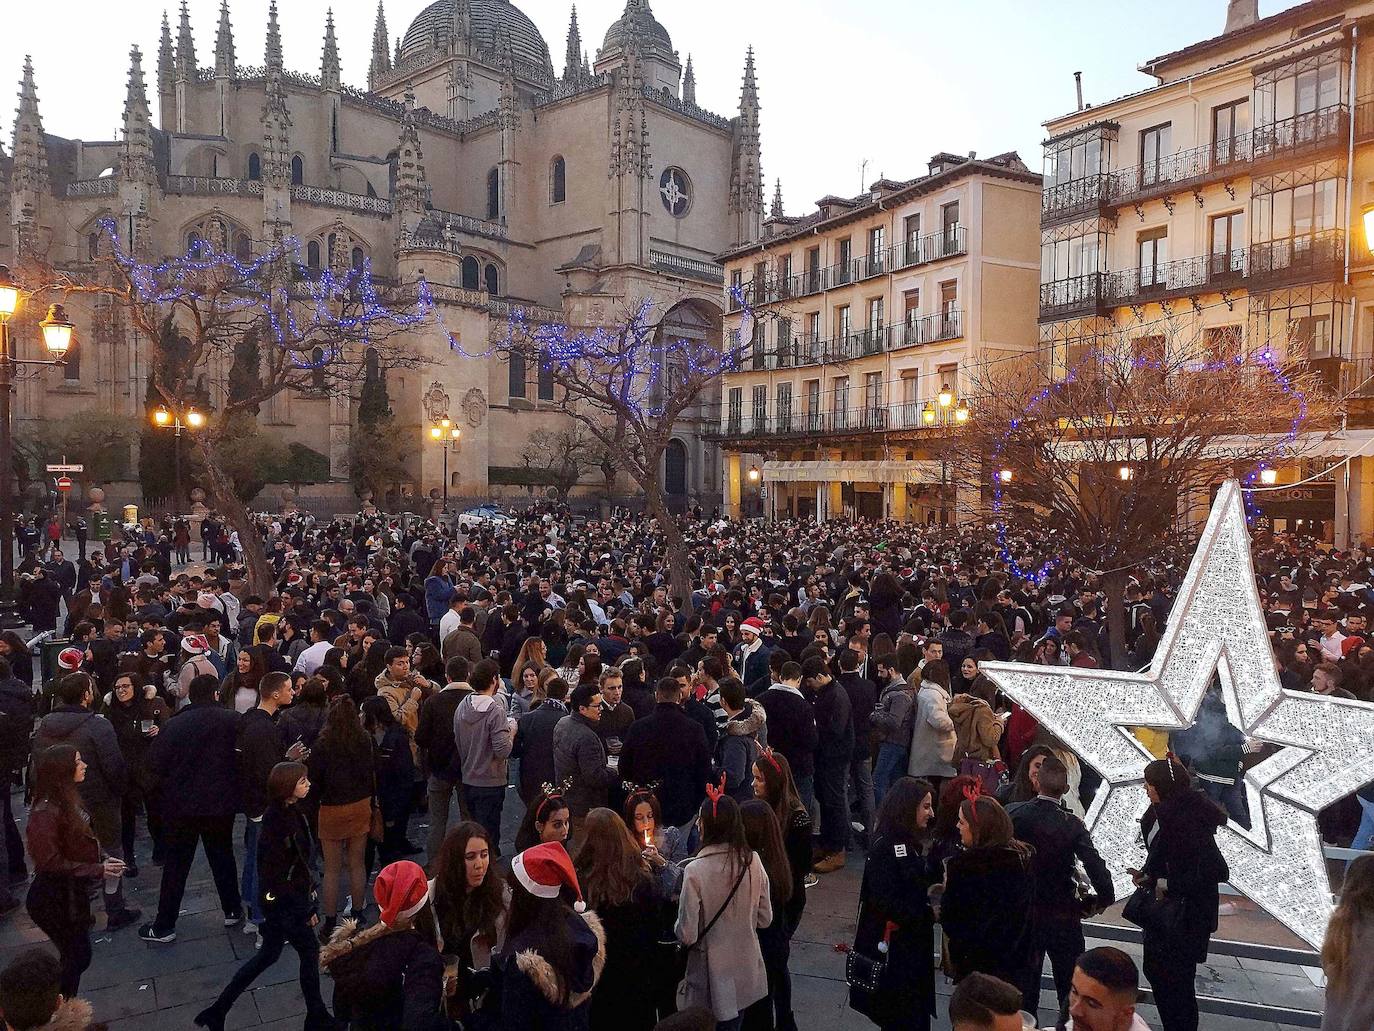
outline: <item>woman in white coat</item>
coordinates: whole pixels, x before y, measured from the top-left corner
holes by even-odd
[[[745,1008],[768,994],[766,973],[756,931],[769,926],[773,919],[768,878],[757,854],[749,848],[735,800],[724,793],[724,783],[707,786],[708,797],[699,813],[702,848],[685,866],[675,931],[678,940],[688,947],[686,974],[678,992],[679,1009],[700,1005],[714,1013],[717,1031],[737,1031]]]
[[[939,783],[957,773],[953,763],[957,734],[953,721],[948,712],[950,683],[948,666],[941,660],[931,660],[926,663],[921,672],[921,682],[916,696],[912,738],[907,771],[910,776],[926,779],[938,788]]]

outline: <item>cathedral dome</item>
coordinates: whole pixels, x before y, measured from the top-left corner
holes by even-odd
[[[491,52],[499,51],[498,41],[508,38],[515,57],[541,68],[551,77],[554,73],[547,44],[531,19],[507,0],[468,0],[471,13],[471,31],[475,48]],[[403,37],[400,50],[402,60],[426,53],[431,47],[436,36],[447,40],[455,11],[455,0],[436,0],[418,14]]]
[[[602,47],[602,52],[608,52],[615,48],[622,47],[629,38],[634,37],[642,41],[660,44],[667,51],[672,52],[672,41],[666,28],[654,18],[647,0],[628,0],[624,14],[608,28]]]

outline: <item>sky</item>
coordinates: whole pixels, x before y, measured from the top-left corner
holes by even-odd
[[[768,197],[780,177],[787,214],[806,214],[825,194],[853,195],[877,178],[906,179],[924,173],[929,156],[940,151],[989,155],[1015,149],[1032,169],[1041,169],[1042,122],[1074,108],[1073,72],[1083,71],[1085,100],[1096,104],[1142,88],[1153,81],[1135,70],[1145,60],[1222,32],[1227,0],[869,0],[865,3],[798,0],[652,0],[654,15],[666,26],[683,63],[692,54],[701,106],[728,116],[736,113],[746,48],[755,49],[762,113],[763,165]],[[90,140],[116,138],[120,124],[131,45],[141,46],[150,95],[154,84],[161,10],[169,5],[176,34],[176,5],[146,0],[0,0],[0,81],[18,82],[25,54],[31,54],[46,132]],[[280,0],[280,20],[287,67],[318,74],[327,0]],[[333,0],[345,82],[365,87],[375,12],[374,0]],[[230,0],[238,63],[262,64],[267,0]],[[561,75],[571,0],[523,0],[517,5],[539,25]],[[577,0],[579,24],[592,60],[608,25],[622,12],[625,0]],[[198,64],[211,66],[219,0],[190,0]],[[427,0],[386,0],[388,27],[395,40]],[[1288,0],[1260,0],[1261,17],[1294,5]],[[0,113],[0,132],[9,152],[13,110]]]

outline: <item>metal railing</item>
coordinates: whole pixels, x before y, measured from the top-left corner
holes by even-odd
[[[392,213],[392,204],[390,200],[371,196],[355,194],[323,187],[306,185],[293,185],[290,189],[290,195],[293,201],[341,209],[361,213],[388,216]]]
[[[1253,133],[1218,140],[1210,144],[1176,152],[1153,162],[1120,169],[1111,176],[1107,199],[1113,203],[1130,203],[1202,183],[1211,178],[1238,173],[1238,166],[1251,160]]]
[[[1292,283],[1320,280],[1337,275],[1344,264],[1344,234],[1342,230],[1334,229],[1296,237],[1254,244],[1250,246],[1247,280],[1251,288],[1267,288]]]
[[[1044,321],[1092,314],[1103,315],[1110,304],[1107,272],[1095,272],[1042,283],[1040,287],[1040,320]]]
[[[967,254],[967,228],[957,224],[938,232],[909,239],[894,247],[894,264],[899,264],[903,268]]]
[[[894,338],[890,345],[893,349],[955,339],[963,336],[962,313],[959,309],[951,309],[926,316],[907,320],[894,328]]]
[[[689,278],[717,284],[724,283],[724,271],[722,266],[715,262],[691,258],[659,251],[651,250],[650,257],[653,267]]]
[[[751,371],[782,369],[843,362],[912,346],[957,339],[963,335],[962,312],[956,308],[899,323],[865,328],[827,339],[814,338],[805,334],[795,334],[789,340],[770,348],[751,348],[747,357]]]
[[[847,433],[895,431],[922,431],[937,432],[956,425],[956,406],[942,407],[934,398],[873,405],[850,406],[824,411],[797,411],[795,398],[790,409],[784,413],[762,414],[752,409],[745,411],[727,411],[720,425],[720,434],[725,437],[740,438],[819,436]]]
[[[1110,197],[1112,176],[1107,173],[1098,173],[1044,188],[1042,195],[1041,223],[1045,225],[1055,221],[1066,220],[1104,211]]]
[[[1342,104],[1292,116],[1255,127],[1252,132],[1252,160],[1256,162],[1278,160],[1319,151],[1338,145],[1348,137],[1348,108]]]
[[[1245,248],[1210,255],[1196,256],[1108,274],[1104,297],[1108,303],[1121,305],[1159,300],[1192,293],[1230,289],[1244,285],[1247,273]]]

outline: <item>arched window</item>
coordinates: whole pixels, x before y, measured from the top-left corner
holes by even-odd
[[[324,353],[322,347],[314,347],[311,354],[311,376],[312,386],[317,390],[322,390],[326,387]]]
[[[309,268],[313,270],[319,270],[321,266],[321,259],[320,246],[317,241],[309,241],[307,248],[307,263]]]
[[[92,232],[87,236],[88,256],[88,260],[94,260],[98,257],[99,245],[99,232]]]
[[[351,265],[352,269],[359,271],[363,269],[365,257],[361,247],[354,247],[351,253]]]
[[[190,257],[197,258],[201,255],[203,247],[203,241],[199,233],[192,231],[187,238],[187,252]]]
[[[248,158],[247,173],[247,178],[252,181],[260,180],[261,176],[261,161],[260,156],[255,152],[251,152]]]
[[[245,233],[239,233],[235,235],[234,244],[234,254],[236,259],[241,262],[246,262],[250,260],[251,256],[251,242],[249,236]]]
[[[509,357],[509,397],[514,398],[527,398],[527,388],[526,381],[527,373],[525,356],[518,353],[511,353]]]
[[[326,256],[326,262],[332,269],[337,257],[336,252],[337,238],[336,234],[330,233],[327,238]]]
[[[487,292],[494,296],[499,295],[499,282],[498,271],[495,265],[490,263],[485,266],[484,273],[484,287]]]
[[[492,167],[487,176],[487,219],[496,220],[500,218],[501,209],[500,200],[500,181],[498,169]]]
[[[551,171],[551,203],[560,203],[566,201],[566,166],[565,159],[561,156],[557,156],[552,160]]]
[[[291,181],[292,185],[302,185],[304,181],[304,173],[303,160],[298,154],[291,159]]]
[[[470,255],[463,258],[462,265],[462,288],[474,290],[479,289],[480,275],[480,265],[476,258]]]
[[[537,396],[540,401],[554,401],[554,389],[555,385],[554,372],[547,353],[541,351],[539,367],[537,371]]]

